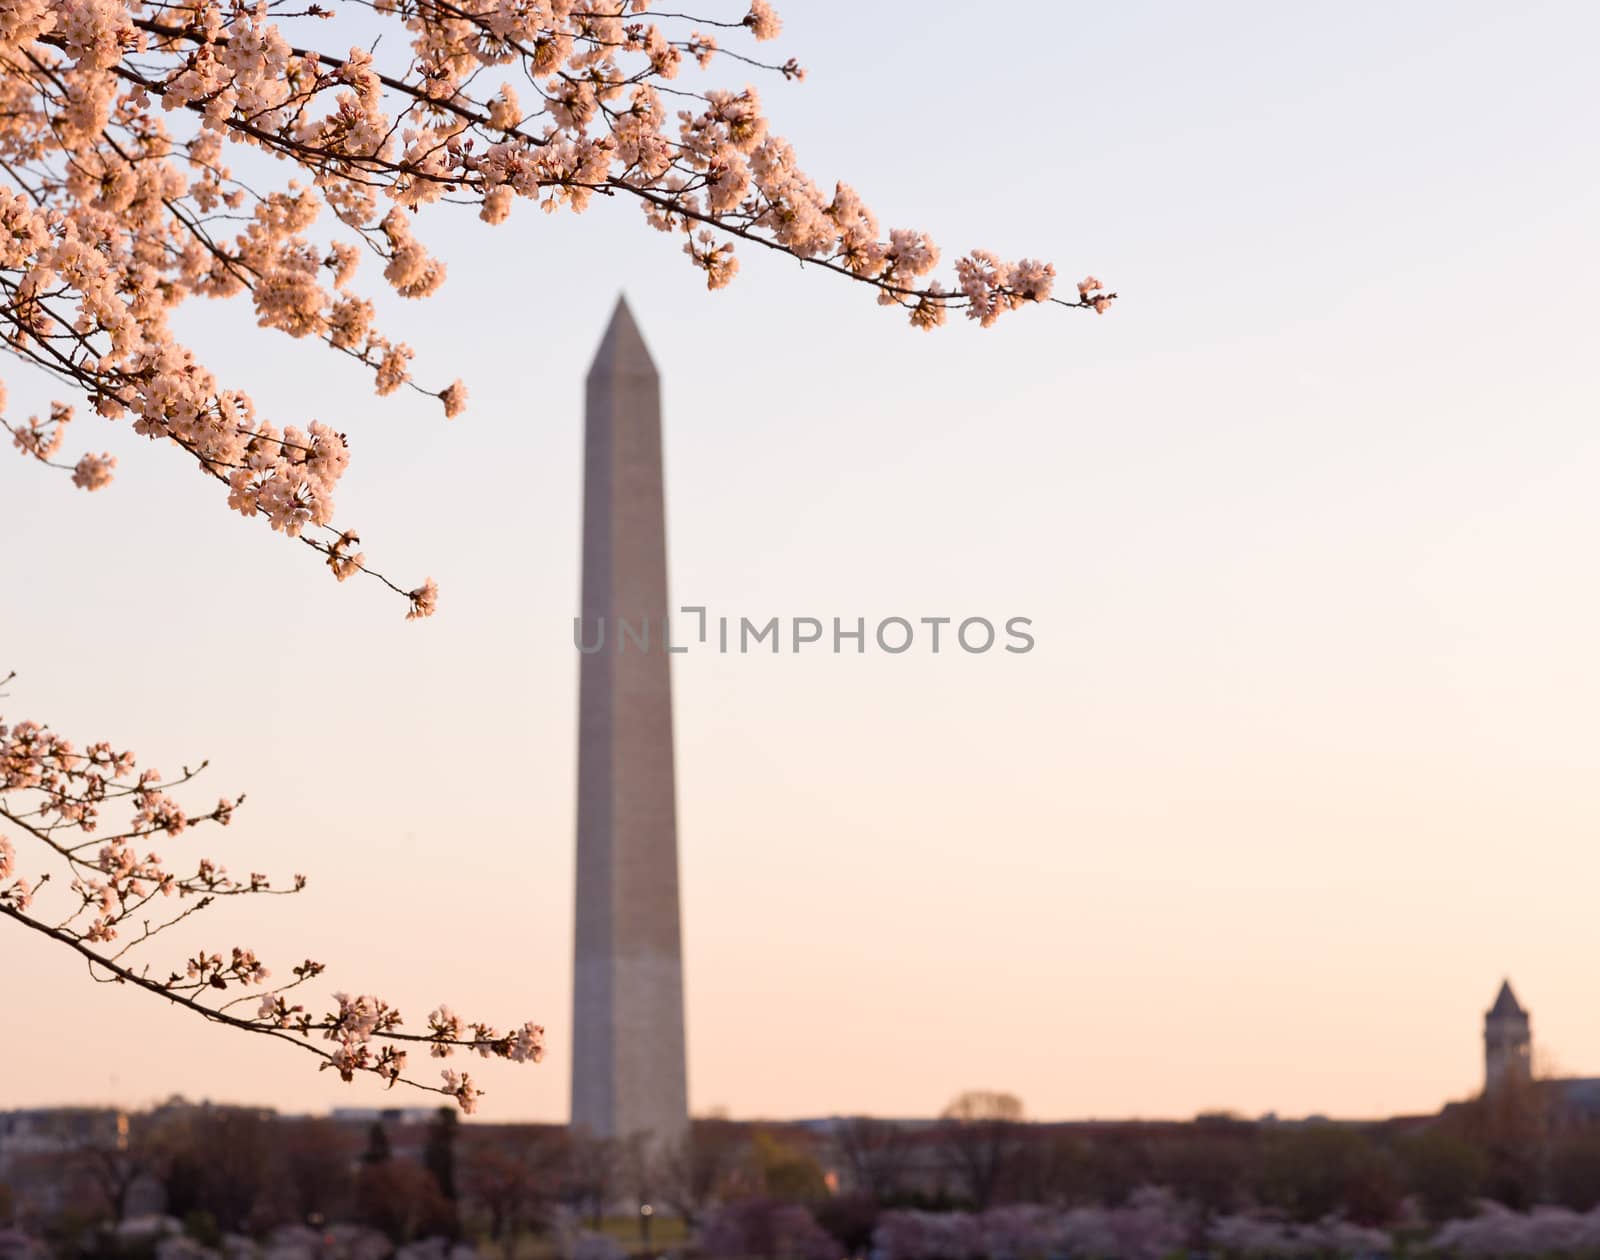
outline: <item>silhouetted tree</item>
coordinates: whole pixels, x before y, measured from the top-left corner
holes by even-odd
[[[552,1178],[542,1167],[530,1143],[497,1134],[492,1140],[464,1142],[460,1158],[462,1209],[476,1213],[487,1226],[489,1239],[500,1246],[507,1260],[513,1256],[519,1232],[538,1221]]]
[[[1399,1165],[1392,1153],[1375,1142],[1368,1134],[1353,1127],[1328,1123],[1318,1123],[1271,1133],[1263,1144],[1256,1188],[1261,1201],[1307,1223],[1335,1213],[1361,1224],[1380,1225],[1397,1216],[1403,1194]]]
[[[385,1128],[381,1121],[374,1121],[369,1130],[367,1147],[362,1157],[363,1164],[370,1166],[388,1162],[391,1157],[391,1145]]]
[[[206,1107],[158,1116],[152,1140],[165,1155],[163,1177],[169,1214],[183,1220],[196,1213],[206,1213],[223,1233],[247,1231],[256,1205],[267,1189],[273,1145],[271,1122],[252,1110]]]
[[[1021,1101],[1011,1094],[991,1091],[969,1091],[958,1096],[943,1112],[941,1130],[942,1149],[949,1164],[975,1207],[981,1211],[991,1206],[1006,1174],[1017,1158],[1021,1148],[1020,1129],[1023,1113]]]
[[[901,1184],[910,1148],[909,1137],[904,1127],[891,1121],[862,1116],[842,1119],[834,1128],[833,1141],[854,1188],[877,1203],[889,1202]]]
[[[791,1203],[811,1203],[826,1197],[829,1192],[822,1167],[814,1156],[791,1140],[770,1130],[761,1130],[753,1135],[750,1149],[765,1197]]]
[[[383,1232],[394,1242],[401,1245],[417,1239],[450,1234],[456,1224],[454,1205],[444,1198],[430,1173],[411,1160],[392,1159],[364,1164],[357,1176],[357,1210],[362,1222]]]
[[[1098,1202],[1103,1196],[1102,1177],[1096,1150],[1081,1136],[1043,1126],[1020,1126],[1019,1131],[1019,1154],[1009,1179],[1020,1201],[1062,1206]]]
[[[1490,1162],[1481,1148],[1461,1135],[1436,1126],[1401,1143],[1398,1150],[1408,1187],[1417,1197],[1430,1220],[1438,1222],[1471,1214],[1473,1203],[1482,1193]]]
[[[570,1133],[566,1145],[566,1167],[561,1196],[581,1214],[586,1216],[597,1230],[602,1224],[607,1207],[618,1194],[622,1160],[621,1146],[614,1139],[597,1137],[584,1130]]]
[[[324,1118],[279,1119],[270,1127],[274,1153],[268,1198],[277,1220],[301,1223],[336,1219],[348,1208],[359,1151],[359,1136],[347,1127]]]
[[[433,1176],[440,1191],[446,1199],[453,1200],[457,1197],[455,1181],[455,1146],[458,1129],[457,1108],[440,1106],[430,1127],[424,1152],[424,1165]]]
[[[1578,1211],[1587,1211],[1600,1204],[1600,1129],[1590,1127],[1564,1136],[1554,1143],[1550,1155],[1549,1182],[1552,1195],[1561,1204]]]
[[[119,1117],[119,1131],[115,1134],[107,1134],[87,1143],[81,1148],[78,1162],[99,1190],[112,1220],[121,1221],[127,1216],[129,1199],[135,1187],[146,1178],[159,1179],[166,1154],[151,1141],[150,1125],[146,1117]]]
[[[1151,1153],[1155,1183],[1171,1190],[1182,1199],[1196,1205],[1208,1214],[1228,1212],[1239,1206],[1243,1197],[1250,1165],[1248,1141],[1238,1135],[1190,1126],[1189,1130],[1154,1147]]]
[[[1522,1211],[1537,1202],[1543,1189],[1545,1160],[1549,1147],[1550,1123],[1548,1089],[1543,1082],[1509,1079],[1499,1083],[1492,1093],[1454,1108],[1450,1117],[1451,1127],[1484,1151],[1489,1166],[1483,1183],[1483,1194],[1509,1207]]]
[[[719,1199],[755,1192],[755,1180],[743,1157],[748,1153],[749,1141],[743,1127],[721,1116],[694,1118],[682,1141],[664,1153],[661,1165],[661,1193],[664,1201],[678,1213],[691,1228],[699,1224],[705,1211]]]

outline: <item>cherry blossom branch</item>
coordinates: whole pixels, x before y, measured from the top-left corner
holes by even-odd
[[[369,369],[380,396],[408,386],[439,398],[448,419],[465,410],[465,384],[428,389],[411,380],[412,348],[384,335],[356,278],[361,255],[374,255],[391,290],[413,300],[436,293],[447,271],[414,234],[415,213],[432,202],[470,202],[489,225],[504,224],[518,199],[581,213],[597,195],[634,197],[652,228],[684,237],[681,250],[713,290],[729,284],[739,268],[735,245],[753,243],[864,286],[929,330],[958,310],[985,328],[1009,311],[1044,302],[1105,313],[1117,295],[1089,276],[1074,300],[1055,297],[1052,265],[974,250],[954,261],[953,281],[934,280],[941,252],[920,230],[884,230],[847,183],[821,192],[772,128],[755,89],[672,87],[689,61],[705,70],[722,57],[793,81],[802,68],[719,47],[719,37],[776,38],[782,25],[767,0],[753,0],[740,18],[647,11],[646,0],[521,0],[515,5],[457,0],[346,0],[402,38],[340,41],[334,7],[241,0],[4,0],[0,23],[0,345],[65,384],[106,420],[130,419],[137,434],[174,447],[227,487],[227,506],[317,550],[338,579],[365,572],[405,598],[410,619],[433,613],[436,584],[408,588],[369,569],[351,528],[335,524],[334,494],[349,462],[349,437],[319,420],[281,428],[258,416],[248,393],[221,383],[170,332],[171,313],[192,297],[248,300],[261,327],[321,343]],[[74,408],[57,401],[48,420],[0,420],[19,451],[93,491],[109,483],[115,461],[107,454],[55,460]],[[258,188],[232,173],[231,159],[252,152],[285,163],[294,178]]]
[[[470,1112],[481,1092],[468,1075],[445,1068],[436,1087],[405,1074],[409,1047],[426,1045],[431,1056],[445,1059],[460,1050],[520,1062],[541,1060],[544,1030],[531,1022],[505,1035],[485,1023],[466,1023],[442,1005],[430,1014],[426,1032],[404,1032],[400,1011],[378,998],[335,993],[333,1007],[320,1016],[288,997],[326,969],[310,958],[292,968],[289,981],[269,986],[270,972],[251,949],[233,945],[227,953],[199,950],[165,973],[130,957],[164,932],[215,906],[222,897],[296,894],[306,887],[305,876],[296,875],[290,887],[278,888],[259,872],[237,881],[208,857],[197,858],[192,874],[180,875],[151,850],[206,824],[227,826],[244,797],[224,798],[204,813],[185,810],[166,789],[191,783],[207,766],[188,768],[166,788],[155,770],[139,770],[132,754],[100,741],[81,750],[43,725],[25,721],[9,727],[0,720],[0,915],[77,953],[100,982],[129,984],[223,1026],[291,1043],[349,1082],[362,1074],[450,1096]],[[123,825],[96,836],[112,807],[128,813]],[[28,878],[20,870],[36,856],[52,867]],[[173,899],[178,908],[152,915],[152,909]],[[57,837],[76,833],[86,838],[70,843]],[[28,842],[20,855],[12,836]],[[254,1014],[234,1013],[254,1002]]]

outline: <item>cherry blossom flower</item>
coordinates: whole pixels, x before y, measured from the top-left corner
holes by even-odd
[[[408,621],[432,616],[437,611],[438,589],[436,582],[430,577],[425,581],[424,585],[409,592],[411,607],[407,614]]]
[[[463,381],[457,380],[444,390],[440,395],[447,418],[453,418],[459,415],[465,410],[467,393],[467,389]]]
[[[775,38],[781,33],[781,20],[766,0],[752,0],[749,12],[743,20],[743,25],[749,27],[758,41],[767,41]]]
[[[97,456],[86,454],[76,464],[72,477],[73,484],[90,492],[102,488],[112,480],[111,469],[115,467],[116,459],[108,454]]]
[[[476,1102],[481,1093],[466,1073],[458,1073],[450,1069],[445,1069],[440,1073],[444,1083],[444,1092],[455,1096],[462,1111],[471,1115],[476,1109]]]

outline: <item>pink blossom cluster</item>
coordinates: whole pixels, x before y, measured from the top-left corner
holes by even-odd
[[[728,1203],[717,1208],[704,1221],[696,1237],[696,1252],[710,1260],[741,1260],[754,1256],[780,1256],[788,1260],[840,1260],[841,1249],[838,1243],[820,1227],[806,1208],[800,1205],[767,1199],[753,1199]]]
[[[1513,1211],[1497,1203],[1486,1201],[1479,1204],[1477,1214],[1469,1218],[1448,1222],[1441,1226],[1428,1241],[1428,1251],[1465,1260],[1516,1260],[1537,1257],[1586,1257],[1600,1254],[1600,1206],[1582,1213],[1558,1206],[1539,1206],[1526,1213]]]
[[[1337,1257],[1359,1260],[1390,1255],[1395,1247],[1389,1234],[1334,1218],[1307,1225],[1287,1223],[1273,1217],[1249,1215],[1222,1216],[1204,1226],[1200,1213],[1164,1188],[1139,1189],[1118,1207],[1088,1206],[1065,1209],[1025,1204],[996,1207],[980,1214],[897,1211],[883,1214],[874,1233],[874,1253],[878,1260],[1032,1260],[1037,1257],[1057,1257],[1061,1260],[1160,1260],[1185,1252],[1203,1236],[1206,1254],[1239,1257]]]
[[[1113,1255],[1121,1260],[1162,1260],[1185,1249],[1194,1224],[1194,1212],[1165,1189],[1147,1187],[1132,1194],[1126,1203],[1116,1207],[1082,1207],[1063,1210],[1034,1205],[1017,1205],[994,1208],[980,1214],[895,1211],[881,1215],[873,1236],[874,1254],[881,1260],[1025,1260],[1038,1256],[1060,1257],[1064,1260],[1100,1260]]]
[[[1228,1256],[1277,1260],[1318,1257],[1349,1257],[1355,1260],[1387,1256],[1394,1251],[1394,1241],[1386,1231],[1355,1224],[1334,1215],[1312,1223],[1285,1222],[1271,1217],[1241,1214],[1217,1217],[1206,1231],[1211,1250]]]
[[[196,951],[163,977],[143,955],[150,939],[227,897],[299,893],[307,883],[301,874],[281,889],[259,871],[234,879],[224,866],[202,855],[176,866],[156,853],[207,824],[227,826],[243,797],[224,799],[203,812],[184,807],[167,789],[187,786],[206,766],[187,769],[167,787],[155,769],[140,769],[133,754],[102,741],[81,748],[38,722],[0,722],[0,914],[45,935],[87,959],[95,975],[133,985],[229,1026],[288,1040],[313,1054],[348,1082],[363,1073],[443,1093],[471,1112],[481,1092],[465,1073],[445,1072],[443,1086],[422,1085],[404,1075],[407,1044],[426,1044],[434,1056],[446,1057],[459,1050],[514,1062],[540,1062],[544,1052],[544,1029],[530,1021],[505,1034],[483,1022],[464,1022],[443,1006],[432,1012],[427,1032],[405,1033],[400,1011],[376,996],[336,993],[332,1010],[317,1018],[291,995],[326,969],[310,958],[292,968],[282,984],[249,947]],[[40,891],[55,876],[64,876],[47,906]]]
[[[1313,1257],[1370,1260],[1396,1254],[1397,1240],[1386,1230],[1362,1226],[1335,1216],[1300,1224],[1271,1214],[1243,1213],[1219,1216],[1202,1225],[1200,1215],[1165,1190],[1144,1188],[1119,1207],[1092,1206],[1063,1210],[1033,1205],[1002,1206],[980,1214],[897,1211],[883,1214],[874,1234],[874,1255],[880,1260],[1029,1260],[1033,1257],[1058,1257],[1062,1260],[1158,1260],[1187,1250],[1203,1237],[1203,1254],[1249,1260],[1309,1260]],[[1522,1213],[1485,1200],[1471,1217],[1447,1222],[1410,1246],[1415,1253],[1467,1260],[1534,1260],[1539,1257],[1581,1258],[1600,1254],[1600,1207],[1583,1213],[1547,1204]]]
[[[920,230],[884,228],[848,183],[823,192],[772,128],[756,89],[674,87],[688,59],[703,68],[727,58],[797,80],[802,69],[721,48],[724,38],[775,39],[782,25],[768,0],[753,0],[742,17],[715,20],[672,11],[647,21],[646,0],[346,0],[335,6],[280,0],[3,0],[0,4],[0,334],[11,351],[76,392],[96,414],[181,451],[225,487],[228,506],[322,552],[336,577],[371,571],[336,522],[336,492],[349,460],[349,441],[335,420],[278,425],[258,415],[248,393],[220,381],[172,335],[171,314],[191,296],[248,300],[262,329],[321,342],[367,368],[380,395],[412,385],[412,350],[375,326],[373,299],[356,284],[361,256],[373,255],[385,284],[405,299],[437,292],[447,271],[418,236],[419,209],[438,202],[467,202],[490,225],[507,223],[517,200],[581,212],[597,196],[634,198],[653,227],[683,236],[683,252],[715,290],[737,274],[736,241],[755,242],[867,286],[926,329],[958,309],[985,327],[1005,312],[1046,300],[1104,312],[1114,296],[1089,279],[1073,301],[1053,297],[1054,267],[976,250],[956,261],[952,287],[932,279],[941,251]],[[1,420],[24,455],[53,464],[72,411],[61,403],[47,420]],[[104,453],[61,464],[85,490],[107,485],[114,461]],[[233,168],[263,156],[284,164],[281,181],[245,181]],[[414,589],[392,584],[415,619],[437,605],[432,581]],[[460,381],[435,391],[448,418],[463,413],[468,390]],[[374,17],[394,29],[373,41],[367,24]]]

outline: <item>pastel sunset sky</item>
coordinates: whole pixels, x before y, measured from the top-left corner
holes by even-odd
[[[808,66],[805,84],[760,83],[769,110],[819,183],[852,182],[888,225],[927,229],[951,256],[974,246],[1053,260],[1067,283],[1093,271],[1123,295],[1110,315],[1054,309],[923,335],[846,283],[746,248],[736,284],[714,294],[630,205],[546,218],[525,204],[499,229],[437,206],[418,225],[451,266],[436,298],[384,308],[389,331],[418,346],[418,377],[469,383],[470,410],[446,423],[435,399],[383,398],[326,351],[255,330],[246,306],[191,303],[179,333],[280,422],[322,418],[353,438],[339,506],[377,565],[407,585],[439,579],[440,615],[415,625],[375,582],[337,586],[303,549],[225,511],[219,488],[126,429],[82,417],[68,441],[118,456],[118,480],[93,497],[11,455],[0,459],[0,674],[17,669],[3,712],[129,747],[168,770],[209,757],[207,795],[245,791],[250,801],[210,850],[235,869],[311,876],[306,893],[213,919],[212,945],[251,944],[279,971],[309,954],[331,964],[328,986],[391,997],[415,1024],[439,1001],[506,1026],[533,1017],[550,1031],[544,1066],[482,1065],[485,1119],[565,1119],[569,1075],[582,375],[624,288],[663,373],[670,560],[675,601],[738,617],[1030,616],[1031,654],[680,655],[674,665],[691,1106],[744,1116],[931,1115],[962,1088],[1009,1089],[1034,1117],[1188,1116],[1207,1108],[1362,1116],[1430,1110],[1478,1085],[1481,1015],[1508,974],[1562,1071],[1600,1074],[1595,888],[1600,877],[1600,357],[1596,351],[1600,8],[1588,3],[1086,4],[789,0],[780,50]],[[342,1085],[303,1056],[89,980],[65,951],[0,925],[1,1106],[210,1096],[302,1111],[386,1101],[376,1084]],[[7,363],[12,413],[47,407],[51,386]]]

